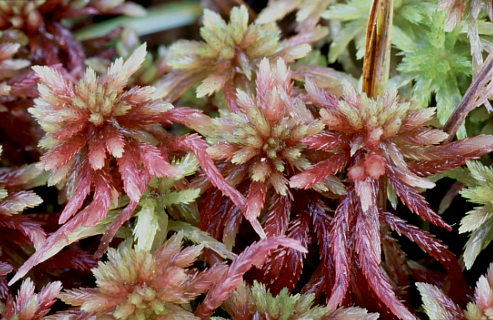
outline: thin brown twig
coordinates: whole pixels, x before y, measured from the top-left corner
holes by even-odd
[[[389,76],[390,56],[390,46],[391,30],[393,15],[393,0],[374,0],[370,13],[369,23],[368,21],[363,76],[363,90],[370,98],[375,98],[381,94],[381,90],[387,81]],[[380,188],[379,207],[384,211],[387,203],[387,181],[381,178]]]
[[[363,90],[369,97],[374,98],[380,94],[382,86],[387,82],[389,73],[390,57],[390,40],[393,12],[393,0],[374,0],[370,13],[366,36],[367,36],[365,54],[363,76]]]
[[[446,132],[450,135],[443,143],[448,143],[452,141],[460,127],[465,120],[467,115],[477,106],[476,102],[478,98],[483,91],[488,82],[492,80],[493,74],[493,50],[488,56],[480,70],[476,76],[459,104],[454,111],[442,130]]]

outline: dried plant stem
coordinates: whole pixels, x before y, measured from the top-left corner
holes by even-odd
[[[488,56],[482,67],[466,92],[461,102],[456,108],[442,130],[446,132],[450,135],[444,142],[445,143],[451,142],[462,124],[465,120],[469,112],[477,106],[476,102],[478,98],[483,92],[484,89],[488,82],[490,82],[493,76],[493,50]]]
[[[374,0],[370,13],[370,18],[367,26],[365,55],[363,75],[363,91],[370,97],[375,98],[381,93],[381,89],[388,80],[389,76],[390,56],[390,46],[391,30],[393,15],[393,0]],[[379,208],[385,210],[387,200],[386,193],[386,179],[382,178],[382,183],[380,187]]]
[[[363,90],[369,97],[374,98],[380,94],[382,86],[388,81],[390,60],[390,39],[393,14],[393,0],[374,0],[371,10],[366,35],[366,43],[363,74]]]

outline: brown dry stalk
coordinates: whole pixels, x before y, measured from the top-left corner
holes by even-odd
[[[391,30],[393,15],[393,0],[374,0],[370,13],[369,23],[368,21],[363,76],[363,91],[370,97],[375,98],[380,95],[382,86],[388,81],[390,61],[390,46]],[[380,186],[382,192],[380,192],[379,205],[382,209],[385,209],[387,200],[386,193],[386,179],[382,178]]]
[[[493,50],[488,56],[483,65],[462,99],[445,125],[443,131],[447,132],[450,136],[443,142],[446,143],[452,141],[460,127],[465,120],[467,115],[471,111],[477,106],[476,102],[479,96],[482,94],[485,87],[491,80],[493,76]]]
[[[393,0],[374,0],[370,13],[370,16],[367,28],[367,33],[363,73],[363,90],[369,97],[374,98],[380,94],[382,86],[387,82],[389,73],[390,51],[390,39],[393,14]]]

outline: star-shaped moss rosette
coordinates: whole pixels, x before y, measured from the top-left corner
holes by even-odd
[[[97,288],[82,288],[66,291],[59,296],[64,302],[76,307],[46,318],[46,320],[89,319],[97,316],[98,319],[207,319],[235,289],[247,271],[268,252],[281,245],[306,253],[305,249],[295,240],[284,237],[270,237],[253,244],[237,256],[226,249],[222,243],[211,238],[207,234],[184,222],[168,220],[166,213],[157,217],[160,229],[158,234],[145,235],[146,228],[134,227],[136,244],[132,247],[131,240],[124,241],[116,250],[112,248],[108,251],[108,262],[100,262],[99,268],[93,270],[96,281]],[[199,271],[196,267],[201,266],[198,262],[204,247],[214,251],[224,258],[233,260],[229,267],[223,263],[215,263],[210,269]],[[196,310],[195,315],[191,311],[196,304],[193,300],[199,295],[208,291],[208,294]],[[150,222],[145,212],[138,216],[138,224],[146,225]],[[184,237],[199,245],[180,248]],[[167,240],[167,230],[177,232]]]
[[[461,101],[463,92],[467,90],[470,77],[473,73],[473,65],[470,45],[461,34],[459,28],[450,32],[445,31],[446,16],[443,12],[433,11],[427,11],[423,18],[421,31],[410,35],[406,41],[401,41],[395,44],[396,48],[402,51],[403,58],[397,69],[405,81],[399,85],[407,82],[414,81],[412,92],[412,99],[422,107],[428,107],[434,93],[436,101],[437,116],[442,126],[449,119],[454,109]],[[465,137],[465,130],[461,129],[458,137]]]
[[[60,281],[52,282],[42,288],[40,292],[36,294],[34,284],[30,279],[25,279],[21,285],[15,298],[10,297],[6,302],[4,311],[0,310],[2,320],[40,320],[45,319],[45,315],[49,312],[52,305],[57,301],[56,298],[60,291],[62,286]]]
[[[117,249],[110,248],[108,252],[108,261],[99,263],[99,267],[93,270],[96,281],[97,288],[82,288],[65,291],[58,296],[61,300],[70,305],[80,307],[75,310],[52,316],[48,319],[67,319],[71,313],[75,313],[79,316],[92,316],[103,317],[107,315],[111,319],[197,319],[186,305],[200,294],[208,291],[227,269],[227,264],[217,264],[204,271],[198,271],[190,266],[199,258],[202,253],[203,245],[181,248],[183,238],[183,234],[179,232],[173,236],[154,252],[132,247],[132,241],[123,242]]]
[[[291,295],[287,289],[282,290],[278,295],[273,296],[264,285],[254,280],[253,286],[249,286],[243,281],[224,303],[223,308],[235,319],[257,319],[288,320],[298,320],[305,319],[320,320],[327,315],[328,309],[321,306],[313,306],[314,298],[314,294],[304,295]]]
[[[227,110],[221,111],[221,116],[212,120],[214,133],[207,136],[207,140],[212,146],[208,148],[208,152],[217,162],[225,176],[230,178],[233,185],[246,189],[248,208],[245,217],[251,221],[256,221],[266,203],[273,202],[266,198],[268,194],[275,198],[282,198],[289,202],[292,197],[288,185],[289,177],[309,167],[311,163],[305,147],[301,143],[301,139],[320,132],[324,126],[321,121],[316,120],[300,99],[294,95],[290,71],[282,59],[277,60],[277,64],[271,66],[269,60],[264,58],[260,64],[256,82],[257,88],[256,97],[241,90],[237,90],[237,99],[238,111],[234,112]],[[201,225],[212,234],[219,235],[218,230],[210,230],[214,224],[209,222],[218,218],[218,213],[213,208],[223,210],[213,205],[211,209],[202,210]],[[342,184],[334,177],[329,177],[327,181],[320,182],[317,186],[321,191],[331,191],[338,194],[345,193]],[[235,230],[236,223],[226,227],[223,236],[229,246],[233,246]],[[216,197],[214,201],[218,201],[222,197]]]
[[[222,307],[232,316],[232,319],[243,320],[259,319],[260,320],[301,320],[305,319],[316,320],[377,320],[379,315],[374,313],[368,313],[367,310],[360,308],[342,308],[330,313],[328,308],[321,306],[314,306],[315,294],[302,294],[290,295],[288,289],[284,289],[274,297],[264,285],[254,280],[253,286],[249,286],[243,281],[225,302]],[[217,317],[212,317],[211,320],[225,320],[225,318]]]
[[[118,220],[121,225],[130,218],[152,177],[178,176],[183,173],[181,169],[173,166],[167,161],[169,151],[191,151],[195,153],[210,181],[232,198],[242,211],[246,211],[246,199],[225,181],[205,151],[207,144],[198,135],[173,136],[166,132],[159,123],[170,122],[192,123],[205,117],[199,111],[186,108],[173,109],[172,105],[161,100],[152,98],[156,88],[135,86],[128,90],[124,89],[130,76],[139,69],[146,56],[145,45],[141,45],[125,62],[120,58],[113,63],[104,77],[98,77],[90,67],[83,78],[75,85],[51,67],[33,67],[41,79],[39,86],[40,97],[35,100],[35,106],[29,110],[46,133],[39,145],[48,151],[42,156],[38,166],[50,172],[49,185],[65,186],[68,201],[58,221],[64,225],[48,239],[46,243],[24,264],[12,281],[15,281],[36,264],[45,260],[49,251],[66,235],[83,225],[90,227],[104,219],[112,203],[116,204],[121,194],[128,195],[130,202]],[[94,194],[90,204],[77,213],[93,190]],[[102,243],[103,248],[109,243]]]
[[[261,25],[254,23],[249,25],[248,9],[244,6],[232,8],[230,15],[230,23],[226,23],[219,14],[206,9],[204,13],[203,26],[200,30],[204,42],[181,40],[171,46],[168,64],[174,71],[169,74],[156,84],[159,97],[163,97],[168,101],[174,101],[186,90],[193,85],[201,81],[201,85],[197,88],[197,96],[202,97],[223,90],[231,110],[236,110],[235,99],[236,88],[249,91],[253,86],[258,63],[267,56],[271,61],[281,57],[288,63],[307,55],[311,50],[310,44],[323,38],[327,33],[327,29],[322,27],[316,27],[311,30],[297,35],[281,42],[281,31],[275,23]]]
[[[395,91],[391,91],[372,100],[346,83],[341,101],[308,82],[306,88],[312,102],[321,109],[320,115],[327,128],[324,132],[305,138],[302,142],[314,149],[327,151],[329,155],[327,159],[319,162],[290,180],[291,187],[310,188],[329,175],[342,171],[347,171],[348,193],[337,208],[329,235],[329,257],[324,257],[328,263],[334,263],[336,276],[328,306],[334,309],[343,299],[350,287],[352,269],[359,265],[370,288],[395,315],[403,319],[414,319],[412,315],[396,296],[385,273],[381,270],[381,248],[380,221],[385,222],[391,229],[407,236],[446,267],[452,286],[452,293],[467,289],[458,260],[450,250],[425,231],[409,224],[400,218],[386,211],[381,201],[382,193],[387,194],[394,207],[398,197],[412,211],[434,224],[448,229],[452,229],[442,218],[432,210],[417,190],[433,188],[435,184],[424,178],[428,175],[461,166],[468,160],[480,157],[493,149],[493,137],[483,135],[450,143],[440,144],[448,136],[445,132],[426,126],[434,113],[434,109],[417,110],[411,103],[399,101]],[[353,259],[349,248],[355,248],[358,253]]]
[[[212,145],[208,149],[221,171],[247,198],[248,208],[245,217],[253,223],[261,216],[265,232],[268,237],[286,235],[298,240],[306,247],[309,233],[319,229],[319,217],[324,216],[325,207],[318,193],[293,190],[288,186],[288,178],[310,167],[313,162],[325,156],[322,152],[307,149],[301,142],[305,138],[319,133],[324,127],[323,123],[314,117],[312,113],[295,93],[290,71],[281,58],[273,65],[266,57],[260,63],[256,81],[256,95],[249,94],[241,90],[237,90],[237,103],[239,110],[235,112],[224,110],[220,112],[220,117],[212,119],[213,134],[207,135],[207,140]],[[233,248],[243,217],[239,211],[217,191],[209,190],[202,206],[200,227],[217,239],[221,239],[229,249]],[[285,287],[294,288],[299,279],[305,259],[303,253],[280,246],[273,254],[261,270],[263,281],[267,283],[274,294]],[[334,176],[329,176],[316,184],[315,188],[328,196],[339,197],[345,193],[344,184]],[[203,190],[208,188],[207,181],[199,178],[192,183]]]
[[[74,0],[65,1],[49,0],[8,0],[0,2],[0,30],[15,30],[20,32],[30,40],[28,46],[30,53],[29,57],[34,64],[51,65],[62,63],[77,80],[84,72],[85,53],[82,45],[75,38],[71,31],[60,20],[85,15],[108,14],[145,15],[145,10],[138,4],[119,0],[101,1],[95,0],[82,2]]]
[[[134,52],[125,62],[119,58],[109,69],[105,77],[99,79],[93,70],[89,68],[82,79],[75,86],[54,69],[47,67],[33,67],[42,81],[39,87],[40,97],[35,100],[35,106],[29,110],[46,133],[40,144],[47,152],[42,156],[39,167],[51,172],[49,185],[68,184],[69,201],[59,221],[63,224],[76,213],[93,186],[97,189],[95,198],[93,202],[101,212],[107,211],[111,201],[116,201],[119,190],[115,189],[109,161],[116,159],[121,176],[124,181],[123,189],[132,201],[138,202],[149,178],[153,175],[162,176],[178,176],[182,171],[167,163],[165,151],[157,147],[157,139],[151,134],[152,124],[160,121],[156,116],[161,116],[173,108],[170,104],[152,98],[155,89],[151,87],[134,87],[128,91],[123,90],[129,78],[140,67],[146,55],[145,44]]]
[[[315,27],[321,19],[321,16],[324,11],[334,0],[269,0],[268,6],[260,12],[256,22],[262,24],[274,22],[283,18],[291,12],[296,10],[296,21],[297,25],[296,29],[299,31],[309,30]]]
[[[208,269],[200,271],[191,265],[198,261],[204,245],[190,246],[183,249],[181,245],[185,233],[192,234],[186,229],[179,231],[166,241],[160,237],[155,238],[158,242],[163,241],[156,249],[143,248],[138,245],[132,248],[132,242],[128,240],[124,242],[116,249],[111,248],[108,252],[108,261],[99,263],[99,268],[93,269],[97,287],[68,290],[60,294],[59,298],[66,303],[76,307],[45,318],[49,320],[101,319],[156,319],[160,320],[183,319],[195,320],[208,318],[235,289],[245,273],[252,268],[255,262],[269,251],[281,245],[305,252],[296,240],[283,237],[274,237],[262,240],[247,248],[237,257],[229,253],[229,258],[235,258],[229,267],[223,263],[217,263]],[[196,297],[208,291],[207,297],[193,314],[191,304]],[[160,233],[167,235],[164,229]],[[181,228],[174,226],[175,231]]]
[[[212,145],[207,151],[217,160],[225,160],[244,169],[253,184],[249,189],[251,193],[257,189],[266,190],[269,185],[273,187],[277,193],[283,196],[288,195],[288,182],[285,178],[310,166],[310,162],[307,156],[303,152],[306,147],[300,143],[302,139],[318,133],[323,130],[324,125],[321,121],[314,118],[310,111],[298,97],[294,95],[291,73],[282,59],[277,60],[277,65],[271,67],[268,60],[264,59],[260,64],[257,76],[257,92],[256,97],[240,90],[237,91],[237,103],[240,110],[236,112],[222,111],[220,117],[213,119],[213,125],[215,129],[215,135],[207,138]],[[327,190],[329,184],[319,186],[322,190]],[[259,214],[259,208],[255,214]]]

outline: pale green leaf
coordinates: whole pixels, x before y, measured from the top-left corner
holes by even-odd
[[[424,3],[426,1],[422,1],[423,3],[419,3],[414,2],[414,5],[406,5],[401,7],[399,11],[399,15],[403,18],[414,24],[417,24],[422,22],[424,18],[423,15],[423,11],[421,10],[427,10],[423,7],[427,6]],[[435,8],[431,8],[429,9],[433,9]]]
[[[278,295],[274,297],[272,295],[266,288],[264,284],[261,284],[255,281],[251,291],[252,298],[255,302],[258,312],[265,315],[269,318],[283,320],[293,319],[293,315],[297,315],[295,319],[307,319],[318,320],[323,318],[327,314],[328,309],[320,306],[312,307],[315,296],[314,294],[302,295],[298,294],[294,295],[290,295],[287,288],[282,289]]]
[[[140,202],[141,210],[137,214],[137,222],[133,231],[134,235],[134,239],[136,243],[136,248],[149,252],[151,250],[152,246],[156,233],[160,230],[159,226],[159,222],[157,216],[154,211],[157,204],[154,200],[150,199],[146,199]]]
[[[487,320],[489,320],[484,316],[482,311],[477,304],[470,302],[469,302],[466,307],[466,310],[464,310],[464,314],[467,320],[468,319]]]
[[[471,232],[479,228],[485,222],[493,217],[493,209],[489,205],[484,207],[478,207],[473,210],[468,212],[466,216],[461,219],[461,225],[459,229],[459,233]]]
[[[342,52],[343,52],[351,41],[359,34],[363,34],[365,30],[366,25],[366,21],[362,20],[357,20],[347,24],[344,29],[335,36],[332,43],[330,47],[328,59],[329,59],[329,63],[334,63]]]
[[[322,17],[328,20],[336,19],[342,21],[350,21],[360,19],[363,17],[367,18],[368,14],[370,10],[371,3],[370,1],[354,0],[349,2],[346,4],[334,4],[329,7],[322,15]]]
[[[188,176],[189,176],[195,173],[199,166],[199,162],[197,158],[192,153],[188,153],[187,155],[181,158],[177,159],[173,159],[171,163],[174,166],[179,168],[183,170],[183,174],[182,175],[175,178],[177,181],[182,179],[183,177]]]
[[[156,233],[152,246],[151,252],[154,252],[159,248],[165,243],[167,239],[168,227],[168,223],[169,221],[168,216],[162,207],[159,207],[155,209],[155,213],[157,217],[158,221],[159,232]]]
[[[489,184],[493,184],[493,169],[490,167],[483,165],[481,162],[477,161],[467,161],[467,166],[470,171],[472,176],[477,180],[480,185]]]
[[[198,225],[200,218],[200,213],[198,207],[196,203],[192,203],[188,204],[181,203],[179,204],[174,205],[173,209],[174,209],[178,210],[184,221],[191,224],[192,225]]]
[[[454,315],[449,312],[443,305],[449,304],[453,304],[447,296],[439,289],[435,286],[430,284],[424,283],[416,283],[417,288],[421,295],[423,302],[423,306],[427,315],[431,319],[455,319]]]
[[[461,101],[462,97],[456,82],[452,80],[439,84],[439,87],[436,93],[437,109],[437,116],[442,126],[447,122],[455,108]]]
[[[400,28],[396,26],[393,26],[392,30],[392,34],[391,43],[400,50],[405,51],[412,51],[418,49],[418,47],[416,43],[411,37]]]
[[[0,200],[6,198],[8,195],[8,191],[6,189],[2,188],[0,188]]]
[[[191,225],[185,222],[179,221],[169,221],[168,229],[171,231],[181,232],[185,238],[186,238],[197,244],[201,244],[205,247],[216,252],[222,257],[226,259],[233,259],[236,255],[227,249],[225,245],[221,242],[211,237],[208,233],[203,231],[198,228]]]
[[[493,219],[489,219],[472,233],[471,234],[465,246],[465,250],[463,255],[465,264],[467,269],[471,268],[475,260],[481,251],[487,247],[489,243],[493,240]]]
[[[486,186],[481,186],[474,188],[469,188],[461,190],[460,193],[463,197],[467,198],[470,202],[487,205],[485,204],[492,204],[493,200],[493,188],[488,185],[484,185]]]
[[[392,185],[389,183],[387,183],[387,197],[391,205],[394,210],[397,209],[398,201],[398,197],[396,192]]]
[[[446,177],[457,180],[458,181],[465,184],[465,185],[470,187],[477,186],[478,184],[476,180],[471,176],[469,170],[466,170],[468,169],[461,167],[459,167],[452,170],[450,170],[437,174],[430,176],[429,179],[433,182],[435,182],[441,179]]]
[[[176,204],[188,204],[194,201],[200,196],[200,189],[186,189],[188,190],[178,191],[173,191],[166,194],[162,196],[159,200],[160,204],[165,206],[167,207]]]

